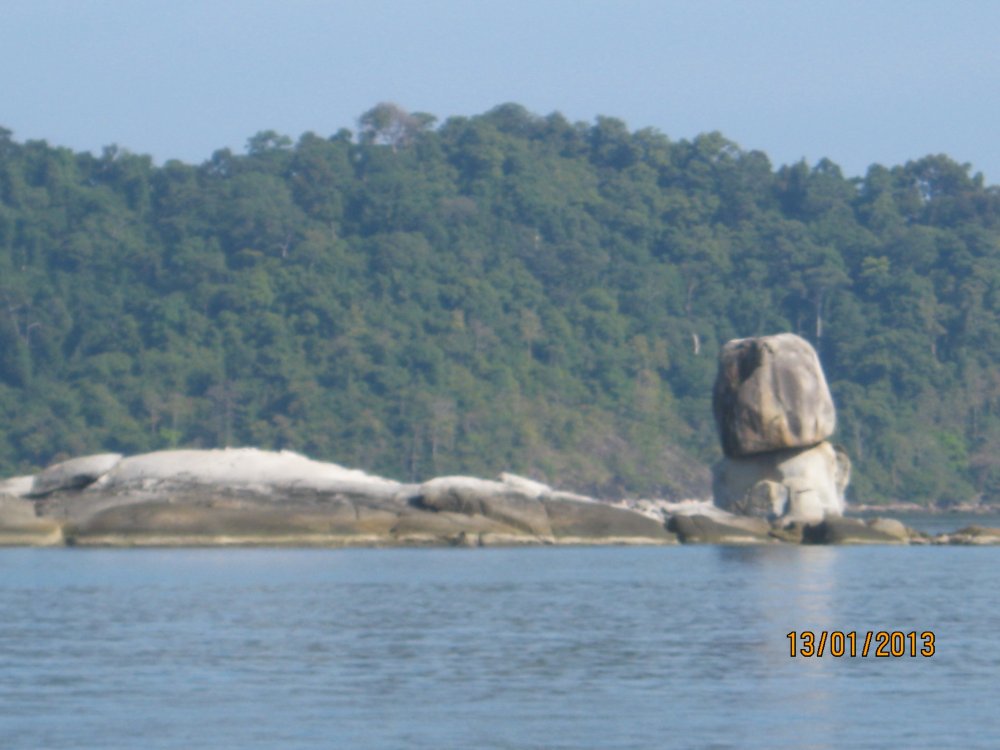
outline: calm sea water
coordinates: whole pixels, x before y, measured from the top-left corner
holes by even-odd
[[[367,550],[170,550],[0,549],[0,744],[5,748],[241,748],[519,748],[995,748],[1000,736],[1000,548],[912,547],[790,547],[722,547]],[[787,632],[805,629],[935,631],[937,652],[932,658],[790,658]]]

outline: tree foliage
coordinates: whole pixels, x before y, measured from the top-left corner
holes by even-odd
[[[830,160],[774,168],[762,152],[743,150],[716,132],[676,142],[651,129],[633,132],[613,117],[576,125],[557,114],[541,118],[512,103],[478,116],[444,120],[381,103],[359,118],[359,134],[303,135],[296,141],[269,130],[249,138],[245,154],[221,150],[202,165],[163,164],[111,146],[98,157],[0,133],[0,467],[6,475],[80,453],[239,444],[288,449],[406,479],[456,472],[487,475],[506,468],[592,493],[679,496],[689,491],[682,462],[711,462],[718,454],[709,402],[718,346],[733,337],[793,330],[811,340],[820,352],[840,411],[839,439],[855,460],[855,498],[953,501],[1000,496],[1000,193],[965,165],[938,154],[893,167],[873,165],[864,179],[846,179]]]

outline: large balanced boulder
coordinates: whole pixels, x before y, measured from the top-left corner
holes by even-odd
[[[723,451],[727,457],[738,458],[779,450],[814,446],[833,434],[836,424],[834,404],[816,352],[807,341],[796,335],[786,334],[733,340],[725,344],[720,352],[718,372],[713,393],[713,409]]]

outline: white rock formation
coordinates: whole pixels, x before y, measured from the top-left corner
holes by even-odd
[[[252,448],[228,448],[212,450],[174,450],[149,453],[123,459],[91,485],[89,489],[107,491],[117,488],[139,486],[149,488],[161,483],[182,483],[250,488],[263,491],[274,488],[307,489],[328,492],[352,492],[378,497],[392,497],[406,485],[335,464],[315,461],[290,451],[273,452]]]
[[[828,441],[809,448],[784,450],[741,458],[723,458],[713,470],[713,491],[715,502],[720,508],[737,514],[758,516],[786,521],[816,522],[828,515],[841,516],[845,508],[844,490],[849,479],[850,464],[845,454],[838,452]]]
[[[554,491],[549,485],[514,474],[507,472],[499,474],[499,481],[511,488],[531,497],[537,498]]]
[[[124,458],[120,453],[105,453],[74,458],[48,467],[34,477],[30,494],[38,496],[62,489],[78,489],[91,484],[115,467]]]
[[[0,496],[4,495],[14,497],[26,497],[30,495],[34,485],[35,475],[23,475],[0,481]]]

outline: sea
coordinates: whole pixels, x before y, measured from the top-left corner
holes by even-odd
[[[0,549],[0,747],[8,750],[342,748],[377,750],[470,748],[608,750],[619,748],[997,748],[1000,739],[1000,547],[671,546],[492,549]],[[827,641],[824,655],[803,656],[806,630]],[[881,631],[897,655],[874,655]],[[859,653],[868,632],[875,637],[867,657]]]

